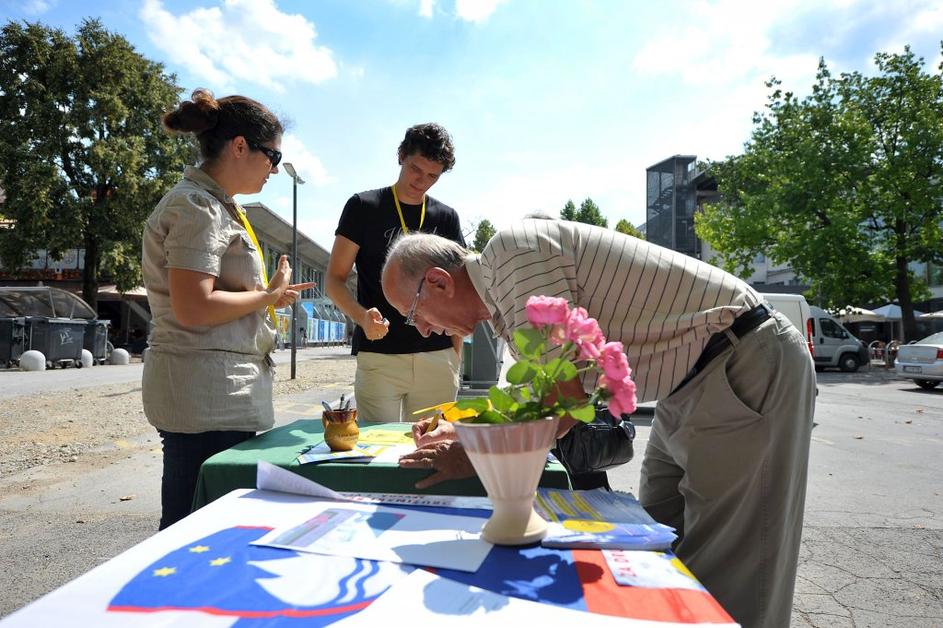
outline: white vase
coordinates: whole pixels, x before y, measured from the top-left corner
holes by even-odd
[[[522,545],[537,542],[546,535],[547,523],[534,511],[533,504],[540,477],[545,466],[548,452],[555,441],[558,417],[551,417],[540,420],[505,424],[479,424],[455,422],[457,435],[465,450],[493,505],[493,514],[483,526],[482,535],[485,540],[498,545]]]

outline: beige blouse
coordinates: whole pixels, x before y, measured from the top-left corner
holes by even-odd
[[[217,326],[187,327],[177,322],[170,304],[168,268],[186,269],[214,275],[216,289],[231,291],[263,290],[262,268],[258,252],[237,217],[238,205],[202,170],[188,166],[181,181],[162,198],[146,222],[143,237],[142,272],[153,319],[143,377],[143,402],[148,421],[158,429],[185,434],[216,430],[260,431],[273,426],[272,386],[273,372],[269,355],[275,345],[275,329],[264,308],[236,320]]]

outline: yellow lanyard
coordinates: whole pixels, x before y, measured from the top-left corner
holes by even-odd
[[[404,217],[394,184],[391,188],[395,204],[401,224],[403,234],[408,234],[408,229],[405,223]],[[426,198],[424,194],[423,196],[420,221],[418,230],[421,230],[424,220],[426,208]]]
[[[242,207],[236,204],[237,213],[243,226],[248,234],[257,251],[261,265],[261,273],[264,287],[268,288],[268,281],[264,255],[262,249],[251,225]],[[274,305],[269,305],[267,308],[273,323],[277,329],[277,322]]]

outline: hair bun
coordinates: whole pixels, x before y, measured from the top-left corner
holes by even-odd
[[[199,134],[216,126],[219,113],[219,104],[209,89],[199,88],[194,90],[189,101],[184,101],[173,111],[166,114],[162,120],[165,127],[171,131],[184,132]]]

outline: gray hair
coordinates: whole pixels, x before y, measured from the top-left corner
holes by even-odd
[[[432,234],[417,232],[413,232],[399,236],[394,242],[388,253],[384,267],[384,274],[391,263],[399,264],[399,271],[405,279],[419,278],[428,269],[434,267],[440,267],[450,272],[462,266],[466,257],[472,254],[469,250],[454,241]]]

